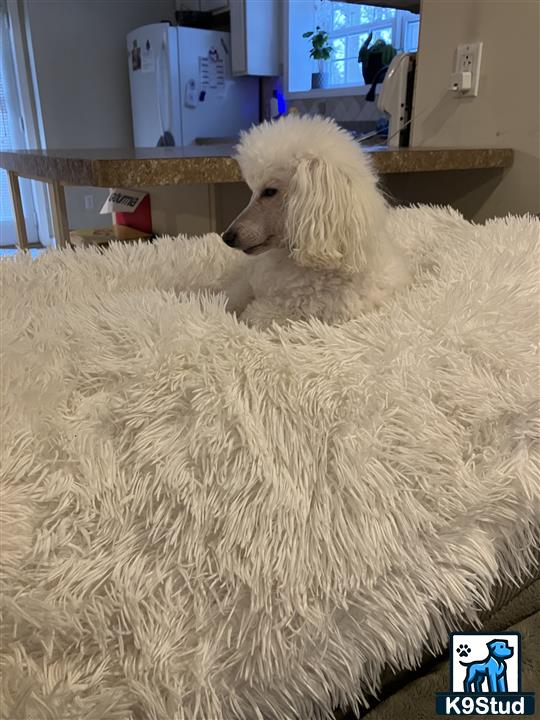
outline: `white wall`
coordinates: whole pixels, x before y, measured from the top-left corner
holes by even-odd
[[[463,193],[462,202],[477,220],[513,213],[540,212],[540,43],[540,4],[535,0],[423,0],[421,8],[421,31],[415,89],[415,120],[412,130],[412,144],[416,146],[491,147],[509,147],[515,150],[514,166],[503,174],[490,174],[483,189],[479,187]],[[457,44],[483,41],[482,64],[478,97],[457,99],[448,90]],[[453,185],[460,179],[449,175],[439,181],[448,183],[448,190],[455,196]]]
[[[85,148],[128,147],[133,145],[126,44],[126,36],[132,29],[145,24],[174,19],[174,0],[25,0],[24,9],[34,72],[34,83],[41,109],[42,141],[45,148]],[[112,221],[109,215],[99,216],[98,212],[107,194],[107,189],[85,188],[68,188],[66,194],[70,224],[71,228],[107,225]],[[84,209],[84,195],[93,195],[95,209],[91,211]]]

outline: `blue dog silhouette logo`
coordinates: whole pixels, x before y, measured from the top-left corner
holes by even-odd
[[[514,648],[510,647],[506,639],[494,639],[486,643],[487,655],[483,660],[466,662],[460,659],[459,664],[467,668],[466,674],[463,684],[463,691],[469,693],[475,692],[479,693],[483,692],[484,681],[487,681],[487,693],[508,692],[507,671],[506,660],[514,655]],[[469,654],[467,645],[457,647],[458,656],[463,657]]]
[[[450,688],[447,692],[436,692],[436,711],[438,715],[503,715],[507,716],[534,715],[535,705],[534,693],[525,691],[521,688],[521,647],[522,641],[520,633],[504,631],[496,634],[479,632],[454,633],[450,634],[449,661]]]

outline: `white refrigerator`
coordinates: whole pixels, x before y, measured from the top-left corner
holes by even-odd
[[[229,33],[182,27],[172,27],[164,22],[138,28],[127,35],[127,43],[134,141],[135,147],[178,146],[193,145],[197,139],[204,141],[213,138],[237,138],[241,130],[259,122],[259,83],[257,77],[233,77],[231,73],[231,50]]]

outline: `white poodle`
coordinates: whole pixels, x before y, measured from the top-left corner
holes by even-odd
[[[404,260],[386,229],[389,210],[377,186],[376,177],[366,156],[357,142],[329,118],[288,116],[274,122],[261,124],[242,134],[236,155],[243,175],[253,194],[249,204],[222,235],[227,245],[253,257],[226,285],[225,291],[229,298],[228,308],[250,325],[261,327],[314,317],[331,324],[348,320],[380,304],[397,289],[408,284],[409,274]]]

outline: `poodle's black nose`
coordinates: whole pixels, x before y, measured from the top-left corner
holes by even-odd
[[[234,230],[230,229],[229,228],[222,236],[223,241],[230,247],[235,247],[236,240],[237,238],[237,234]]]

